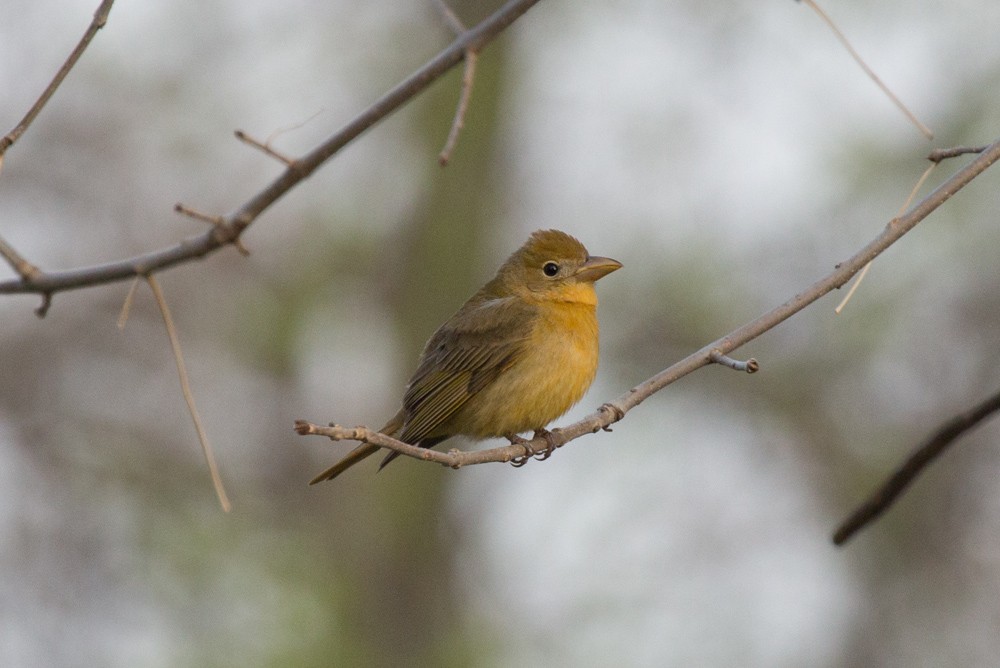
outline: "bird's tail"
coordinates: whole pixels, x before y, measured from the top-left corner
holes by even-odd
[[[312,479],[310,485],[333,479],[349,468],[368,457],[380,449],[378,446],[362,443],[335,464]],[[401,430],[405,413],[401,411],[379,430],[383,434],[394,436]],[[383,466],[388,462],[383,462]]]
[[[313,485],[320,482],[331,480],[355,464],[366,458],[380,449],[379,447],[370,444],[362,443],[334,465],[327,469],[311,480],[309,484]]]

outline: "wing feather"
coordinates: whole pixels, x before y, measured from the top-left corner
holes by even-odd
[[[444,436],[438,430],[473,396],[499,378],[502,373],[518,360],[524,352],[536,312],[532,306],[512,297],[469,302],[434,334],[425,347],[419,367],[411,379],[404,397],[405,422],[400,438],[406,442],[418,443],[427,438]]]

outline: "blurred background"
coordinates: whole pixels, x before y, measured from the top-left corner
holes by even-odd
[[[194,392],[235,508],[220,511],[181,392],[160,314],[142,285],[124,332],[115,327],[128,283],[58,294],[46,319],[35,317],[36,297],[0,298],[0,664],[7,666],[532,666],[851,666],[990,665],[1000,660],[1000,420],[984,424],[935,464],[888,515],[841,549],[829,542],[835,526],[928,432],[998,389],[997,172],[987,172],[881,257],[844,313],[833,314],[842,292],[829,296],[735,354],[761,360],[756,376],[708,367],[655,395],[609,432],[579,439],[544,463],[449,470],[403,459],[377,476],[370,461],[334,482],[310,488],[305,482],[353,446],[293,435],[294,419],[378,426],[395,411],[423,342],[534,229],[556,226],[626,266],[601,283],[602,365],[592,391],[560,424],[567,424],[705,344],[794,295],[874,237],[905,201],[931,148],[993,142],[1000,129],[1000,3],[825,0],[824,6],[870,64],[937,136],[926,141],[863,74],[811,9],[800,3],[621,2],[600,4],[545,0],[483,52],[464,130],[449,168],[437,166],[459,91],[461,67],[357,141],[263,215],[244,236],[250,258],[229,249],[158,275],[176,320]],[[42,269],[72,268],[131,256],[204,231],[200,223],[171,213],[176,201],[209,213],[229,212],[279,174],[280,165],[232,138],[237,127],[293,156],[310,149],[447,44],[452,36],[430,1],[227,2],[123,2],[34,126],[7,155],[0,178],[0,235]],[[44,87],[88,24],[98,0],[15,2],[0,23],[0,130],[14,126]],[[500,4],[454,1],[452,7],[470,25]],[[923,194],[968,160],[961,157],[937,169]]]

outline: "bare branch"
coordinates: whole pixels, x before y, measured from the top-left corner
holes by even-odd
[[[224,225],[225,221],[224,217],[216,215],[215,216],[203,213],[179,203],[174,204],[174,211],[193,219],[208,223],[216,227]],[[239,236],[230,243],[244,256],[249,256],[250,253]]]
[[[140,278],[137,276],[130,285],[129,289],[123,302],[122,308],[117,322],[117,326],[120,331],[124,329],[127,323],[138,286],[140,282]]]
[[[759,369],[759,363],[755,358],[751,358],[745,361],[739,361],[727,356],[716,350],[710,351],[710,361],[717,364],[739,371],[744,371],[751,374],[756,373]]]
[[[842,545],[861,529],[884,513],[923,470],[963,434],[1000,409],[1000,391],[977,406],[956,416],[943,425],[911,454],[909,458],[862,504],[838,527],[833,536],[833,542],[837,545]]]
[[[852,57],[864,71],[879,87],[884,93],[923,135],[929,140],[933,139],[933,132],[914,115],[865,62],[832,20],[818,5],[814,0],[801,0],[813,9],[821,19],[825,22]]]
[[[36,315],[40,318],[44,318],[46,315],[52,303],[52,294],[48,292],[41,294],[42,300],[41,304],[35,309]]]
[[[451,7],[443,0],[434,0],[434,4],[456,36],[465,32],[467,28]]]
[[[838,263],[833,271],[784,303],[711,343],[636,386],[613,401],[604,404],[598,410],[575,423],[552,431],[558,447],[585,434],[608,428],[625,416],[627,412],[660,390],[687,375],[755,339],[835,289],[845,284],[867,264],[889,247],[1000,158],[1000,138],[979,155],[902,216],[891,220],[877,237],[845,261]],[[424,454],[424,450],[389,441],[367,429],[348,430],[320,427],[302,420],[295,422],[298,434],[318,434],[341,440],[359,440],[395,450],[407,455],[452,466],[460,466],[490,462],[506,462],[530,449],[540,452],[553,445],[540,435],[527,442],[528,447],[514,452],[515,445],[479,451]]]
[[[0,237],[0,254],[14,270],[19,275],[24,279],[30,280],[39,275],[40,271],[37,267],[29,262],[4,240]]]
[[[0,282],[0,294],[31,293],[47,294],[123,280],[138,276],[145,276],[212,253],[227,244],[234,243],[251,223],[265,210],[353,140],[421,92],[450,69],[462,61],[467,50],[480,50],[540,0],[510,0],[492,15],[461,35],[456,40],[309,153],[296,160],[277,178],[238,208],[222,217],[222,222],[203,234],[188,238],[172,246],[115,262],[60,272],[42,272],[36,277]]]
[[[0,139],[0,161],[5,153],[24,133],[35,119],[82,55],[96,34],[106,23],[114,0],[103,0],[95,13],[91,22],[80,41],[46,88],[25,116],[13,129]]]
[[[212,481],[222,509],[228,513],[231,509],[231,505],[219,474],[214,455],[196,407],[193,394],[191,390],[178,336],[164,296],[158,282],[154,276],[150,275],[145,277],[152,291],[162,316],[174,356],[183,395],[193,421],[208,466]]]
[[[451,128],[445,144],[438,158],[439,164],[443,167],[449,163],[460,133],[464,126],[464,121],[471,98],[478,58],[477,52],[470,49],[465,54],[465,64],[463,72],[462,86],[458,104]]]
[[[988,148],[988,146],[966,147],[961,146],[950,148],[933,150],[926,158],[936,164],[944,160],[966,154],[975,153],[980,153]]]
[[[464,55],[464,66],[461,91],[458,104],[449,133],[444,146],[439,155],[439,164],[443,167],[449,163],[460,133],[464,126],[464,121],[471,97],[475,76],[478,54],[474,48],[468,48]],[[435,0],[435,4],[455,34],[460,35],[466,31],[466,27],[444,0]]]
[[[408,444],[374,430],[361,426],[349,428],[334,424],[323,426],[313,424],[303,420],[296,420],[294,430],[300,435],[314,435],[325,436],[334,441],[349,440],[373,444],[424,461],[431,461],[453,468],[490,462],[516,462],[519,458],[535,454],[539,449],[534,447],[536,440],[540,440],[550,448],[549,441],[540,436],[536,439],[485,450],[469,451],[461,451],[454,449],[444,452]],[[548,434],[553,448],[561,447],[568,439],[561,439],[559,430],[554,430]]]
[[[30,281],[35,280],[44,273],[40,269],[28,261],[15,249],[0,237],[0,254],[16,272],[20,275],[22,280]],[[42,302],[35,310],[36,315],[40,318],[44,318],[51,304],[51,292],[41,292]],[[2,154],[0,154],[0,163],[2,163]]]
[[[193,219],[208,223],[212,225],[217,226],[224,224],[225,220],[222,216],[206,214],[188,207],[181,203],[174,204],[174,211]]]
[[[234,133],[237,139],[263,152],[270,157],[275,159],[289,167],[293,166],[294,160],[278,152],[270,147],[269,143],[265,142],[261,142],[250,136],[242,130],[236,130]]]
[[[834,310],[838,316],[846,306],[864,279],[871,267],[872,263],[868,262],[863,268],[854,281],[843,299]],[[933,164],[926,169],[911,190],[909,195],[897,212],[897,216],[901,215],[910,205],[937,164]]]

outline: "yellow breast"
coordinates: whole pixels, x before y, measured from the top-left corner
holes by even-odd
[[[595,377],[598,360],[598,325],[596,315],[596,298],[590,285],[585,300],[546,300],[538,304],[540,316],[535,322],[525,354],[494,383],[468,402],[463,411],[466,417],[464,434],[477,438],[503,436],[542,428],[560,416],[581,399]]]

